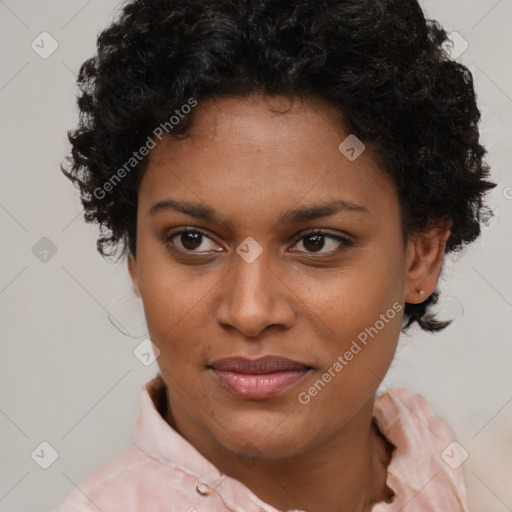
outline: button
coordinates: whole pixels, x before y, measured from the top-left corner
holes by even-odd
[[[196,485],[196,491],[201,495],[206,496],[210,494],[211,494],[212,490],[208,485],[202,482],[198,482]]]

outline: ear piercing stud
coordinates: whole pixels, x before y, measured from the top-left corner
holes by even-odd
[[[425,290],[421,289],[417,291],[419,292],[418,293],[421,295],[423,295],[425,292]]]

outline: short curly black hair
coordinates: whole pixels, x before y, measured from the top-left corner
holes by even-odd
[[[110,257],[122,243],[122,255],[135,252],[138,187],[148,160],[147,156],[134,158],[134,151],[148,143],[157,126],[168,125],[172,115],[177,121],[166,132],[177,139],[187,136],[195,111],[183,105],[224,97],[242,97],[253,92],[292,97],[313,97],[325,101],[343,115],[346,130],[379,149],[379,153],[398,190],[404,239],[442,221],[451,223],[451,233],[444,252],[455,251],[479,237],[481,224],[493,214],[483,203],[485,193],[497,185],[487,180],[490,170],[484,159],[486,151],[479,141],[480,112],[477,106],[472,74],[465,66],[452,60],[443,47],[448,34],[436,20],[426,20],[417,0],[132,0],[124,4],[116,21],[98,35],[96,55],[82,63],[77,81],[80,91],[78,102],[80,116],[78,128],[67,133],[73,149],[67,158],[68,170],[61,165],[62,172],[79,188],[86,221],[100,225],[99,253]],[[420,304],[405,304],[403,331],[414,322],[430,333],[444,328],[450,322],[439,322],[426,310],[439,299],[437,291]],[[111,182],[115,172],[122,180]],[[133,171],[125,166],[130,160]]]

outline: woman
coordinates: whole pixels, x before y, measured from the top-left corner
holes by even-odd
[[[437,22],[426,21],[417,1],[223,1],[131,0],[114,23],[98,36],[98,52],[79,71],[81,123],[69,136],[73,149],[66,174],[80,189],[86,220],[101,225],[98,249],[105,257],[121,246],[136,293],[140,295],[160,372],[142,387],[135,444],[90,475],[70,493],[58,511],[305,511],[312,512],[399,511],[468,511],[461,469],[465,454],[443,419],[435,415],[420,394],[393,388],[377,398],[377,390],[392,362],[400,333],[415,323],[431,333],[446,327],[431,312],[445,255],[476,239],[486,212],[482,198],[491,187],[477,126],[480,118],[470,71],[449,58],[442,47],[447,35]]]

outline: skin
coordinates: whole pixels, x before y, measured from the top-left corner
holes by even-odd
[[[142,299],[151,340],[159,349],[158,365],[168,387],[169,409],[166,421],[224,473],[241,481],[266,502],[281,510],[300,509],[312,512],[365,511],[386,496],[386,476],[392,447],[371,422],[376,391],[392,362],[400,332],[403,312],[397,313],[339,373],[305,405],[298,400],[298,393],[307,391],[351,345],[359,333],[376,322],[395,303],[420,303],[435,290],[450,229],[435,227],[404,242],[397,190],[369,146],[355,161],[349,161],[337,147],[348,136],[341,117],[318,99],[303,100],[255,95],[211,100],[197,105],[189,138],[179,141],[166,137],[151,151],[138,196],[136,256],[129,255],[128,268],[135,289]],[[260,401],[237,399],[220,385],[206,365],[219,358],[231,356],[254,358],[270,354],[297,360],[314,368],[297,386],[276,397]],[[360,205],[368,211],[342,211],[330,216],[285,225],[278,220],[287,210],[340,199]],[[222,220],[201,220],[169,208],[150,214],[151,205],[168,198],[196,203],[213,209]],[[250,264],[235,251],[249,235],[257,241],[263,252]],[[293,239],[314,229],[349,238],[351,246],[326,236],[316,250],[311,238]],[[182,234],[165,241],[166,236],[185,228],[201,228],[207,235],[196,239]]]

